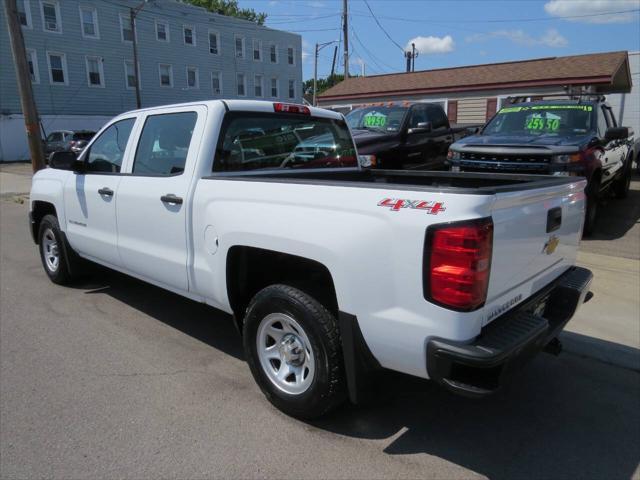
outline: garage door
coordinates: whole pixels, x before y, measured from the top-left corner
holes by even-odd
[[[484,98],[467,98],[458,100],[458,107],[457,124],[484,124],[487,111],[487,99],[483,97]]]

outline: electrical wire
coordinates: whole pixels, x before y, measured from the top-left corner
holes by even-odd
[[[379,27],[391,42],[397,46],[401,51],[404,51],[403,47],[392,38],[379,21],[378,19],[371,8],[367,0],[363,0],[368,9],[371,14],[371,15]]]

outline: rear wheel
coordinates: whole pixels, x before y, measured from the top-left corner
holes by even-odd
[[[596,222],[599,198],[600,184],[600,177],[593,177],[586,189],[587,204],[585,216],[585,220],[583,230],[583,235],[588,236],[594,232]]]
[[[327,309],[311,296],[293,287],[277,284],[262,289],[252,300],[245,317],[243,329],[244,350],[253,376],[265,395],[272,404],[285,413],[295,417],[309,419],[321,416],[340,404],[345,398],[342,352],[336,319]]]

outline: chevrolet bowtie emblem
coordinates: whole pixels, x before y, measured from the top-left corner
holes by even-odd
[[[546,253],[547,255],[551,255],[556,249],[560,241],[558,237],[554,235],[553,234],[545,244],[543,248],[543,253]]]

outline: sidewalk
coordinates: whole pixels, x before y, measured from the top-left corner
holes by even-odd
[[[21,194],[28,194],[31,187],[31,183],[32,171],[30,163],[14,163],[4,164],[0,163],[0,197],[11,196]]]

